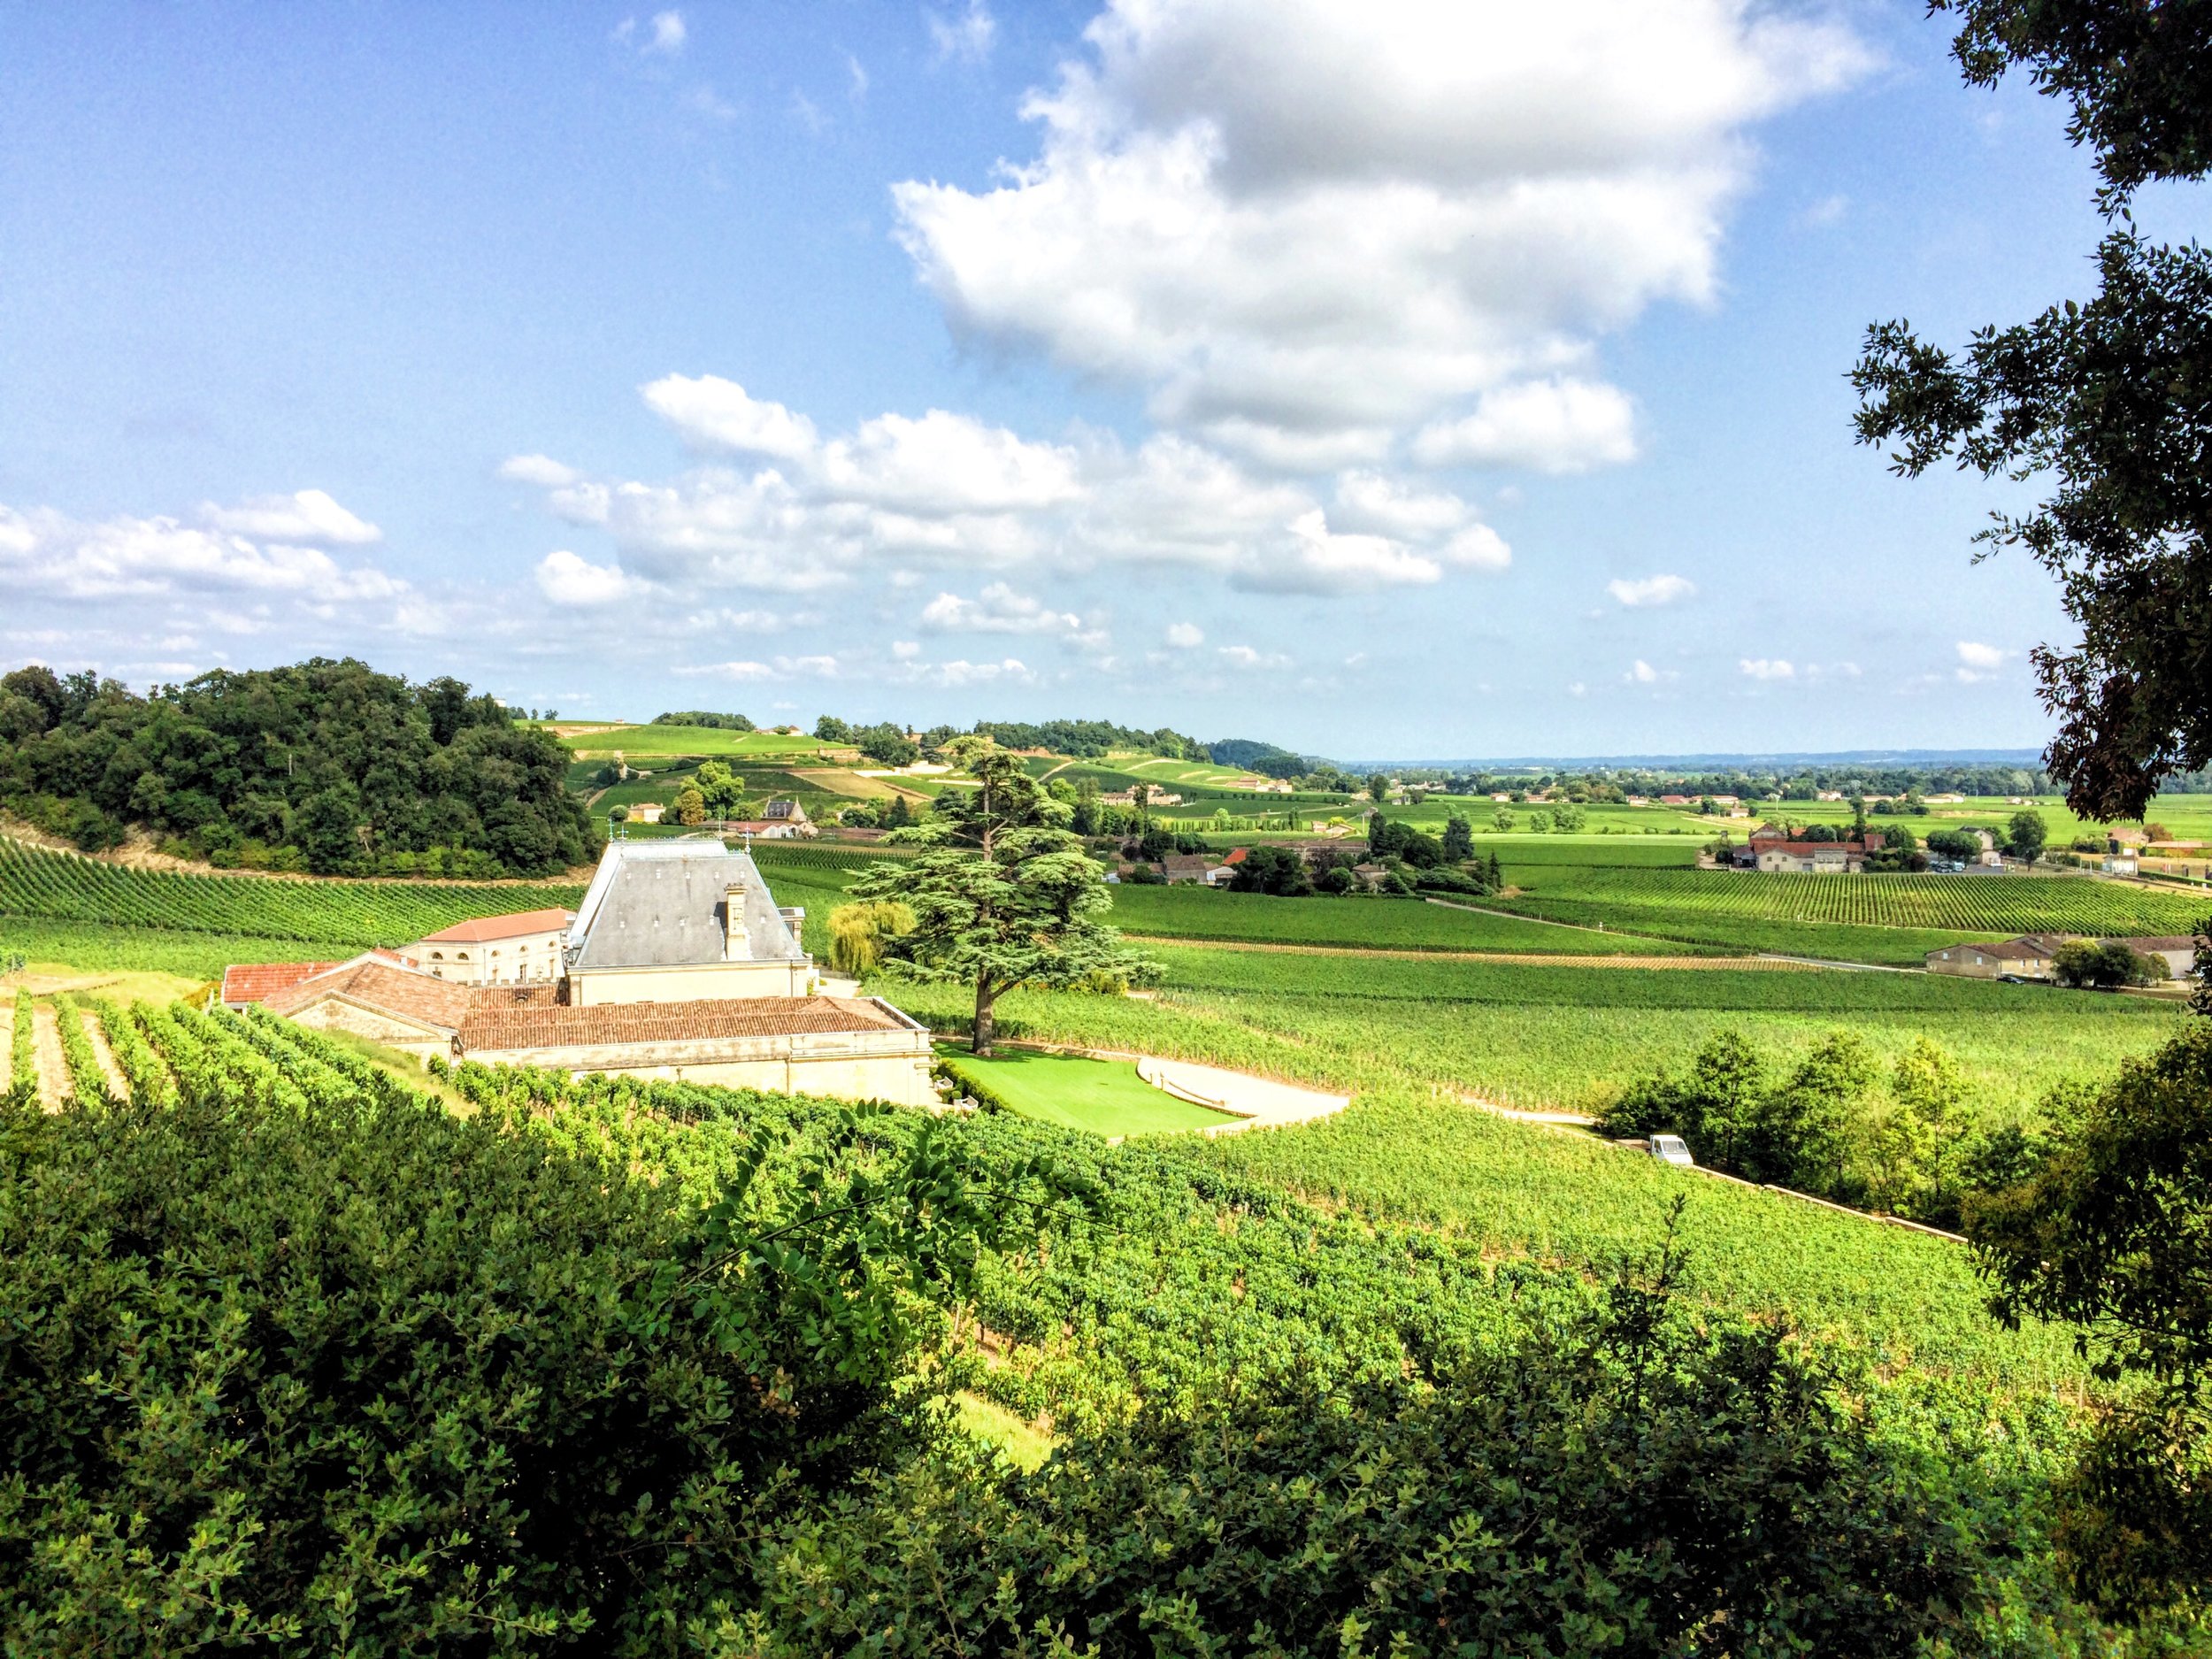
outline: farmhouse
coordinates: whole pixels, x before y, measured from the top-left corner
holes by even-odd
[[[2196,941],[2190,936],[2141,936],[2124,938],[2116,941],[2140,955],[2156,957],[2164,963],[2170,977],[2177,979],[2188,978],[2193,973]]]
[[[1999,943],[1956,945],[1928,952],[1925,958],[1927,972],[1993,979],[2007,976],[2045,980],[2053,977],[2052,964],[2060,940],[2050,935],[2025,935]]]
[[[1832,874],[1862,872],[1868,855],[1883,848],[1884,838],[1880,832],[1869,832],[1863,840],[1822,841],[1792,840],[1785,830],[1763,825],[1743,847],[1727,849],[1724,859],[1732,867],[1765,872]]]
[[[562,977],[562,951],[572,914],[562,909],[546,909],[504,916],[472,919],[427,935],[405,953],[434,976],[469,984],[518,983],[551,983]]]
[[[647,802],[628,808],[628,820],[645,824],[658,825],[662,819],[664,806],[659,803]]]
[[[844,1096],[919,1105],[934,1103],[928,1031],[884,1000],[829,997],[793,931],[803,912],[779,909],[752,858],[712,841],[611,842],[566,936],[559,975],[549,979],[480,979],[442,976],[419,959],[374,951],[340,964],[239,965],[226,972],[223,1000],[237,1008],[256,1002],[303,1025],[353,1033],[412,1054]]]
[[[1162,861],[1162,869],[1169,884],[1208,881],[1210,871],[1217,867],[1205,855],[1170,853]]]

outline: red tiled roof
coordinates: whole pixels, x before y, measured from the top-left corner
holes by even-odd
[[[314,961],[296,963],[234,964],[225,968],[220,997],[225,1004],[234,1007],[263,1001],[338,965],[334,962]]]
[[[340,995],[365,1004],[443,1031],[457,1031],[466,1018],[472,1000],[469,987],[370,956],[342,964],[266,1000],[265,1006],[279,1015],[290,1015],[328,995]]]
[[[1243,863],[1248,856],[1250,849],[1241,847],[1232,849],[1222,860],[1224,865],[1234,865]]]
[[[504,1050],[906,1029],[872,1002],[818,996],[806,998],[745,998],[595,1005],[495,1006],[479,1002],[460,1027],[459,1037],[464,1052],[496,1052]]]
[[[570,924],[572,913],[555,907],[468,920],[425,936],[424,943],[475,943],[494,941],[527,934],[561,932]]]
[[[412,960],[395,951],[377,948],[345,963],[324,961],[228,965],[225,970],[220,999],[230,1007],[264,1002],[311,979],[352,962],[373,960],[404,966],[414,966]]]

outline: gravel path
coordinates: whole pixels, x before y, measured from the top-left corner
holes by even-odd
[[[1174,1096],[1233,1114],[1239,1121],[1200,1132],[1210,1137],[1256,1126],[1272,1126],[1312,1121],[1343,1110],[1350,1102],[1348,1095],[1330,1094],[1222,1068],[1148,1056],[1138,1062],[1139,1077]]]

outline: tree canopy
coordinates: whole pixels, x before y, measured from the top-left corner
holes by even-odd
[[[2212,760],[2212,475],[2203,465],[2212,418],[2212,254],[2147,242],[2126,214],[2131,194],[2146,181],[2200,179],[2212,161],[2212,19],[2201,4],[2143,4],[2132,0],[1933,0],[1961,19],[1954,50],[1970,81],[1987,85],[2024,66],[2039,91],[2071,104],[2070,137],[2091,150],[2103,182],[2100,205],[2117,222],[2097,251],[2098,290],[2085,302],[2069,298],[2024,323],[1979,329],[1958,354],[1923,341],[1902,319],[1870,326],[1852,381],[1863,398],[1855,422],[1862,442],[1890,445],[1893,470],[1912,478],[1945,461],[1987,478],[2043,481],[2049,493],[2027,513],[1996,512],[1980,538],[1987,549],[2020,546],[2056,577],[2080,642],[2034,651],[2042,698],[2059,723],[2047,758],[2077,813],[2102,820],[2139,816],[2163,782]]]
[[[1061,988],[1096,977],[1124,981],[1152,972],[1150,963],[1121,945],[1118,932],[1099,919],[1112,903],[1101,871],[1067,826],[1074,814],[987,736],[952,739],[947,755],[977,780],[972,788],[949,790],[937,797],[925,831],[936,848],[910,861],[882,863],[851,885],[855,900],[903,902],[913,913],[911,931],[883,941],[884,956],[924,977],[969,984],[974,990],[973,1044],[977,1055],[990,1053],[998,996],[1022,984]]]
[[[142,695],[88,673],[61,678],[35,664],[0,678],[0,804],[92,851],[115,845],[133,825],[216,863],[258,863],[323,873],[548,874],[587,861],[597,851],[597,826],[565,786],[570,755],[548,732],[518,724],[501,703],[447,676],[418,685],[355,661],[319,658],[288,667],[242,672],[219,671]]]

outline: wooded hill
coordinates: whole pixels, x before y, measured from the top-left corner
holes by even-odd
[[[320,659],[249,673],[219,671],[142,695],[88,672],[63,677],[35,664],[0,677],[0,807],[92,851],[115,847],[134,827],[155,836],[167,850],[224,864],[338,874],[546,875],[594,857],[601,832],[564,786],[569,754],[548,732],[517,725],[502,703],[448,676],[418,685],[355,661]]]

